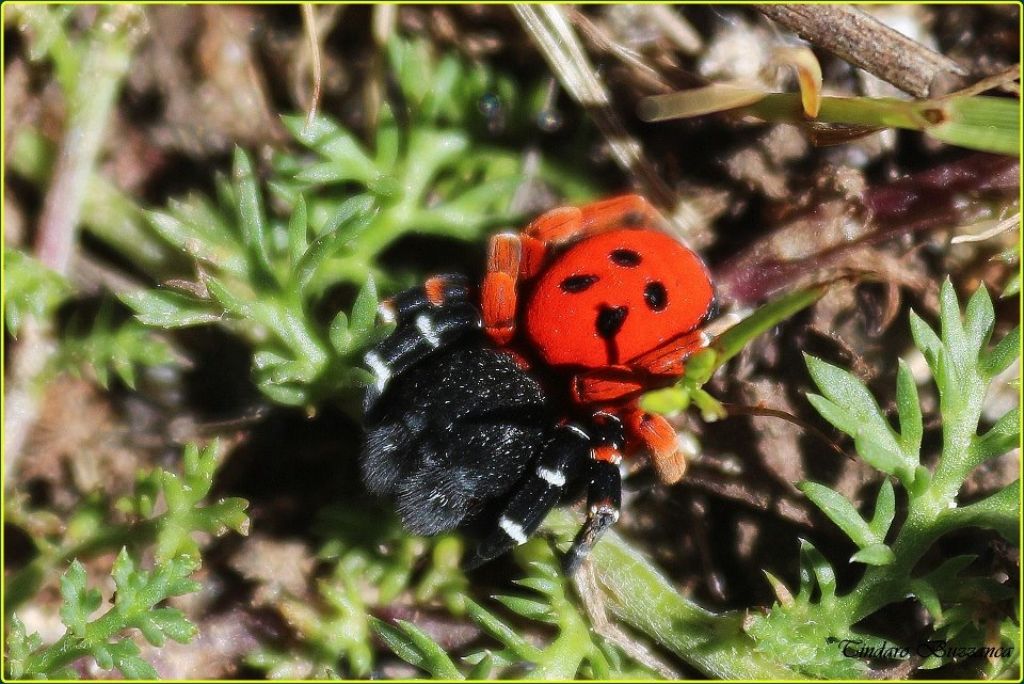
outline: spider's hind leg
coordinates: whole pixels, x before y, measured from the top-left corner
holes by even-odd
[[[496,528],[481,540],[462,565],[467,569],[472,569],[504,553],[516,545],[524,543],[540,524],[547,513],[559,503],[566,485],[578,469],[585,466],[590,450],[590,438],[583,430],[573,424],[565,424],[556,429],[554,436],[542,454],[537,460],[533,471],[525,476],[518,490],[514,492],[501,512]]]

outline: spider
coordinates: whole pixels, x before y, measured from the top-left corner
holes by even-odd
[[[588,514],[565,559],[565,569],[572,574],[603,533],[618,520],[621,497],[620,463],[624,455],[648,454],[661,482],[671,484],[682,478],[686,465],[673,428],[663,417],[643,411],[637,404],[641,393],[670,384],[684,373],[685,359],[708,344],[700,329],[715,310],[714,290],[707,270],[696,254],[657,228],[661,217],[641,195],[626,195],[582,206],[556,208],[535,219],[520,233],[499,233],[490,239],[485,276],[477,289],[462,275],[435,276],[381,304],[380,317],[397,324],[394,332],[364,356],[375,380],[365,397],[367,435],[360,461],[364,481],[371,492],[392,497],[403,523],[412,533],[429,535],[463,526],[479,526],[482,535],[464,564],[473,568],[526,541],[552,507],[585,486]]]

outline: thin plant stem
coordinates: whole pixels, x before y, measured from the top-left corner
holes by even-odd
[[[117,6],[103,9],[92,29],[73,89],[68,95],[68,123],[41,215],[35,252],[42,263],[60,274],[66,274],[74,251],[83,203],[121,82],[127,71],[133,49],[142,33],[142,10],[135,6]],[[15,468],[29,431],[38,413],[38,380],[55,348],[50,322],[37,321],[26,326],[14,355],[7,393],[3,435],[5,460],[4,477]]]
[[[785,664],[772,660],[769,656],[755,649],[753,640],[742,631],[742,614],[716,614],[706,610],[679,593],[655,567],[614,532],[609,532],[594,549],[591,555],[597,580],[603,591],[609,612],[708,676],[725,679],[792,680],[801,676]],[[561,539],[569,540],[580,523],[568,509],[558,509],[550,514],[543,526]]]

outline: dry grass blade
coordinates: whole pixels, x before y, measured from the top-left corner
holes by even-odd
[[[955,244],[979,242],[985,241],[1016,228],[1020,225],[1021,217],[1019,212],[997,221],[985,221],[982,225],[991,226],[986,229],[977,233],[956,235],[951,240],[951,244]]]
[[[652,5],[644,8],[649,15],[657,20],[664,30],[665,36],[670,39],[677,48],[685,54],[692,56],[698,55],[705,47],[701,36],[693,26],[674,8],[663,5]]]
[[[588,559],[581,565],[580,570],[573,578],[573,584],[595,631],[604,638],[617,646],[632,659],[656,672],[665,679],[680,679],[680,674],[667,663],[657,656],[648,645],[627,634],[623,629],[609,618],[604,602],[603,595],[592,562]]]
[[[683,238],[693,240],[706,228],[706,221],[697,210],[668,187],[645,156],[638,141],[630,135],[612,106],[610,97],[596,75],[561,7],[555,6],[516,4],[512,9],[540,49],[552,70],[571,97],[586,109],[607,141],[617,163],[638,181],[642,190],[656,205],[665,208]]]
[[[1018,96],[1020,95],[1019,84],[1015,82],[1020,79],[1020,64],[1015,64],[1005,70],[982,79],[963,89],[950,94],[944,97],[968,96],[979,94],[997,88]]]
[[[306,3],[301,6],[304,28],[307,35],[311,55],[313,76],[313,91],[307,114],[304,133],[309,130],[316,118],[321,97],[322,83],[321,47],[316,26],[315,10],[312,4]]]
[[[664,82],[659,72],[646,63],[638,52],[626,46],[615,40],[583,13],[576,8],[568,8],[571,18],[590,43],[610,53],[622,62],[643,75],[646,80],[654,84],[658,84],[666,90],[671,89]]]
[[[781,48],[776,51],[775,60],[778,64],[792,66],[797,73],[804,113],[809,117],[813,118],[817,116],[820,110],[822,93],[822,74],[819,62],[813,52],[808,48]]]
[[[644,98],[638,105],[638,115],[643,121],[654,122],[672,119],[693,117],[726,111],[753,104],[767,97],[770,93],[760,89],[721,83],[717,83],[697,88]]]

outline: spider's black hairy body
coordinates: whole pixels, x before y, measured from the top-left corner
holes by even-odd
[[[400,294],[384,304],[381,314],[397,323],[396,330],[363,357],[374,379],[364,398],[366,437],[360,461],[364,483],[371,492],[390,498],[406,528],[416,534],[431,535],[461,527],[474,533],[478,540],[464,563],[468,567],[479,565],[526,541],[554,506],[586,482],[588,516],[566,558],[566,569],[572,573],[603,532],[617,520],[622,486],[616,460],[596,458],[597,450],[620,454],[625,444],[622,424],[616,417],[598,411],[583,424],[561,420],[539,381],[483,333],[480,312],[470,301],[464,277],[444,276]]]
[[[371,492],[394,498],[397,512],[410,533],[429,535],[452,529],[481,512],[488,503],[506,494],[516,484],[550,439],[553,426],[541,386],[506,355],[485,345],[481,335],[475,334],[420,363],[393,381],[366,420],[367,435],[361,467],[364,481]]]

